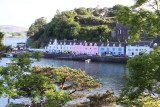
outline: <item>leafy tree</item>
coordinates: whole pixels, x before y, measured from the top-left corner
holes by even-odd
[[[131,100],[127,97],[124,97],[119,101],[116,102],[123,106],[130,107],[158,107],[160,104],[160,98],[153,96],[148,96],[147,93],[143,93],[140,95],[139,96],[137,99]]]
[[[37,19],[36,19],[34,23],[32,24],[27,32],[27,36],[31,36],[35,35],[35,34],[43,29],[44,29],[44,25],[46,24],[46,18],[42,17]]]
[[[96,88],[100,85],[98,80],[94,80],[91,76],[86,75],[86,73],[84,71],[72,69],[68,67],[65,67],[67,66],[57,68],[53,66],[48,66],[44,67],[34,66],[32,70],[31,69],[31,73],[38,74],[43,74],[43,75],[48,77],[52,79],[53,83],[57,83],[58,84],[60,89],[65,90],[69,90],[71,89],[74,90],[69,93],[71,94],[77,92],[75,91],[80,91],[92,88]]]
[[[91,12],[87,9],[83,7],[79,8],[73,10],[79,15],[91,15]]]
[[[90,101],[90,106],[95,106],[99,107],[104,106],[111,106],[115,105],[115,97],[113,92],[107,90],[106,92],[102,94],[98,93],[97,93],[93,95],[88,96],[88,98]]]
[[[3,43],[2,42],[4,35],[1,31],[0,34],[0,59],[2,56],[2,52],[4,49]]]
[[[129,99],[139,98],[137,97],[143,93],[143,92],[147,91],[149,94],[150,95],[157,93],[160,93],[159,91],[159,87],[160,87],[158,84],[160,81],[160,77],[159,79],[160,73],[160,56],[156,55],[156,53],[152,53],[148,55],[145,54],[141,56],[136,56],[128,60],[127,65],[127,67],[129,71],[129,75],[127,76],[125,76],[126,83],[125,86],[122,91],[122,96],[128,96]]]
[[[160,6],[159,0],[153,0],[153,3],[152,0],[136,0],[136,2],[134,6],[130,7],[126,7],[119,11],[117,15],[117,19],[123,24],[125,25],[127,24],[131,25],[129,31],[129,33],[131,37],[131,41],[135,41],[139,40],[140,34],[143,32],[145,32],[145,37],[148,38],[152,36],[156,36],[160,35],[160,11],[159,4]],[[142,7],[146,4],[147,4],[152,8],[149,10],[147,10]]]
[[[59,107],[63,106],[66,102],[72,100],[72,98],[71,94],[77,91],[83,90],[91,88],[95,88],[99,86],[99,82],[98,80],[94,80],[91,76],[85,75],[87,74],[83,71],[79,70],[75,70],[67,67],[61,67],[57,68],[53,66],[42,67],[38,66],[32,68],[31,65],[34,61],[31,57],[36,59],[39,60],[39,58],[43,56],[38,52],[36,52],[33,54],[27,53],[29,52],[25,52],[12,59],[12,63],[6,67],[0,67],[0,77],[1,75],[0,84],[0,95],[4,95],[8,96],[8,102],[7,107],[10,106],[10,99],[13,98],[19,98],[23,97],[28,98],[31,100],[31,106],[37,106],[41,107],[43,106],[48,107],[52,106]],[[57,84],[59,87],[54,86]],[[15,106],[14,105],[13,102],[11,105]],[[68,90],[69,91],[64,91],[64,90]]]

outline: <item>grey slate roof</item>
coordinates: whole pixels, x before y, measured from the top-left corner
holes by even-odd
[[[128,45],[135,46],[143,46],[148,45],[146,46],[151,46],[152,42],[150,41],[139,41],[141,42],[128,43],[127,42],[127,47]]]

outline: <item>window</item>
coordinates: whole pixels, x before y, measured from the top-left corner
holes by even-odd
[[[118,48],[118,51],[122,51],[122,48]]]
[[[112,48],[113,51],[115,51],[115,48]]]
[[[101,51],[104,51],[104,48],[101,48]]]
[[[128,51],[131,51],[131,49],[128,49]]]
[[[119,30],[119,34],[123,33],[121,32],[123,31]]]
[[[141,51],[141,49],[138,50]]]
[[[135,49],[135,51],[138,51],[138,49]]]
[[[94,48],[94,50],[97,50],[97,48]]]
[[[87,48],[84,49],[87,50]]]
[[[121,55],[123,53],[119,52],[118,51],[118,55]]]

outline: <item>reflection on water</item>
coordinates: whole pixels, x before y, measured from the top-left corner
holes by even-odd
[[[110,63],[94,62],[87,63],[82,61],[63,60],[51,59],[45,59],[43,58],[40,62],[36,62],[32,65],[39,65],[44,66],[49,65],[53,65],[57,67],[63,66],[65,65],[72,68],[77,69],[81,69],[85,71],[86,71],[86,73],[100,80],[102,84],[102,87],[98,89],[96,89],[91,93],[100,92],[105,92],[107,90],[111,90],[115,92],[115,94],[119,94],[121,88],[124,83],[123,78],[122,80],[122,75],[125,75],[126,73],[125,64]],[[5,98],[1,98],[0,101],[0,107],[4,107],[6,105],[7,101],[7,99]],[[2,58],[1,63],[0,61],[0,66],[5,66],[7,61],[11,58]],[[17,100],[13,102],[19,102],[19,100]],[[82,100],[85,100],[83,97]],[[80,101],[80,99],[77,100]]]

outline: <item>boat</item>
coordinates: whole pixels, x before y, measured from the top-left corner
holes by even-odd
[[[15,63],[15,61],[9,60],[5,63],[7,64],[11,64]]]
[[[9,54],[5,56],[8,58],[13,58],[13,54]]]
[[[87,63],[91,62],[91,59],[87,59],[87,60],[84,61],[87,62],[89,62]]]

